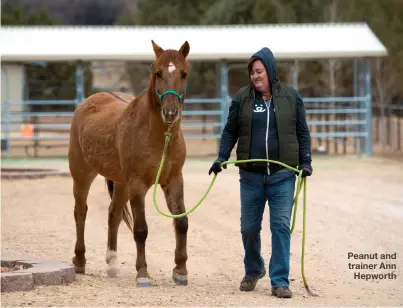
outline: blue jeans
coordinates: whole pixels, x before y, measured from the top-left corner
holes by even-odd
[[[287,169],[284,169],[272,175],[268,175],[240,170],[240,182],[241,216],[240,220],[241,228],[242,240],[245,253],[244,257],[245,277],[257,277],[261,275],[265,268],[265,262],[261,255],[261,240],[260,233],[262,225],[262,218],[265,206],[267,200],[270,212],[270,227],[271,233],[272,251],[269,264],[269,275],[272,287],[289,285],[290,257],[290,222],[292,214],[296,175],[292,170]]]

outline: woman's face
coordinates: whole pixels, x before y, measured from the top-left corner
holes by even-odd
[[[255,60],[252,66],[252,69],[250,73],[250,78],[254,85],[256,89],[260,92],[265,93],[269,91],[269,81],[267,73],[262,61],[258,60]]]

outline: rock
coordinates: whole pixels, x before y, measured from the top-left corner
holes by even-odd
[[[1,272],[1,292],[27,291],[32,290],[35,286],[44,285],[58,285],[67,284],[75,281],[76,277],[74,266],[63,262],[51,260],[38,260],[30,258],[17,258],[3,257],[1,261],[1,266],[9,268],[13,270]]]

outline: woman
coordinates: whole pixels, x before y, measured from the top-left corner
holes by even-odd
[[[248,69],[251,83],[239,90],[232,100],[226,125],[222,133],[219,154],[210,169],[208,174],[222,172],[220,164],[228,160],[234,146],[238,142],[237,151],[237,160],[256,159],[267,159],[279,161],[303,171],[303,177],[312,175],[311,158],[311,142],[303,102],[297,91],[291,87],[281,83],[276,76],[276,61],[271,51],[266,47],[253,54],[248,63]],[[267,200],[270,211],[270,226],[272,237],[272,252],[268,268],[272,294],[278,297],[292,298],[292,293],[289,288],[290,254],[290,226],[296,177],[295,172],[289,169],[273,163],[259,162],[235,164],[239,167],[240,181],[241,221],[240,227],[245,254],[244,259],[245,274],[240,285],[240,291],[251,291],[255,288],[257,281],[266,275],[265,262],[261,256],[261,241],[260,234],[264,209]]]

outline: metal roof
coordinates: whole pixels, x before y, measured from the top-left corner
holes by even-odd
[[[324,23],[322,24],[288,24],[266,25],[200,26],[80,26],[2,26],[0,30],[1,52],[2,61],[49,61],[82,60],[123,60],[146,61],[155,59],[151,43],[152,39],[163,48],[171,48],[178,49],[187,40],[190,45],[190,60],[217,60],[221,59],[236,60],[246,60],[255,52],[264,46],[269,47],[278,59],[299,59],[341,57],[371,57],[387,55],[387,50],[366,23],[335,24]]]

